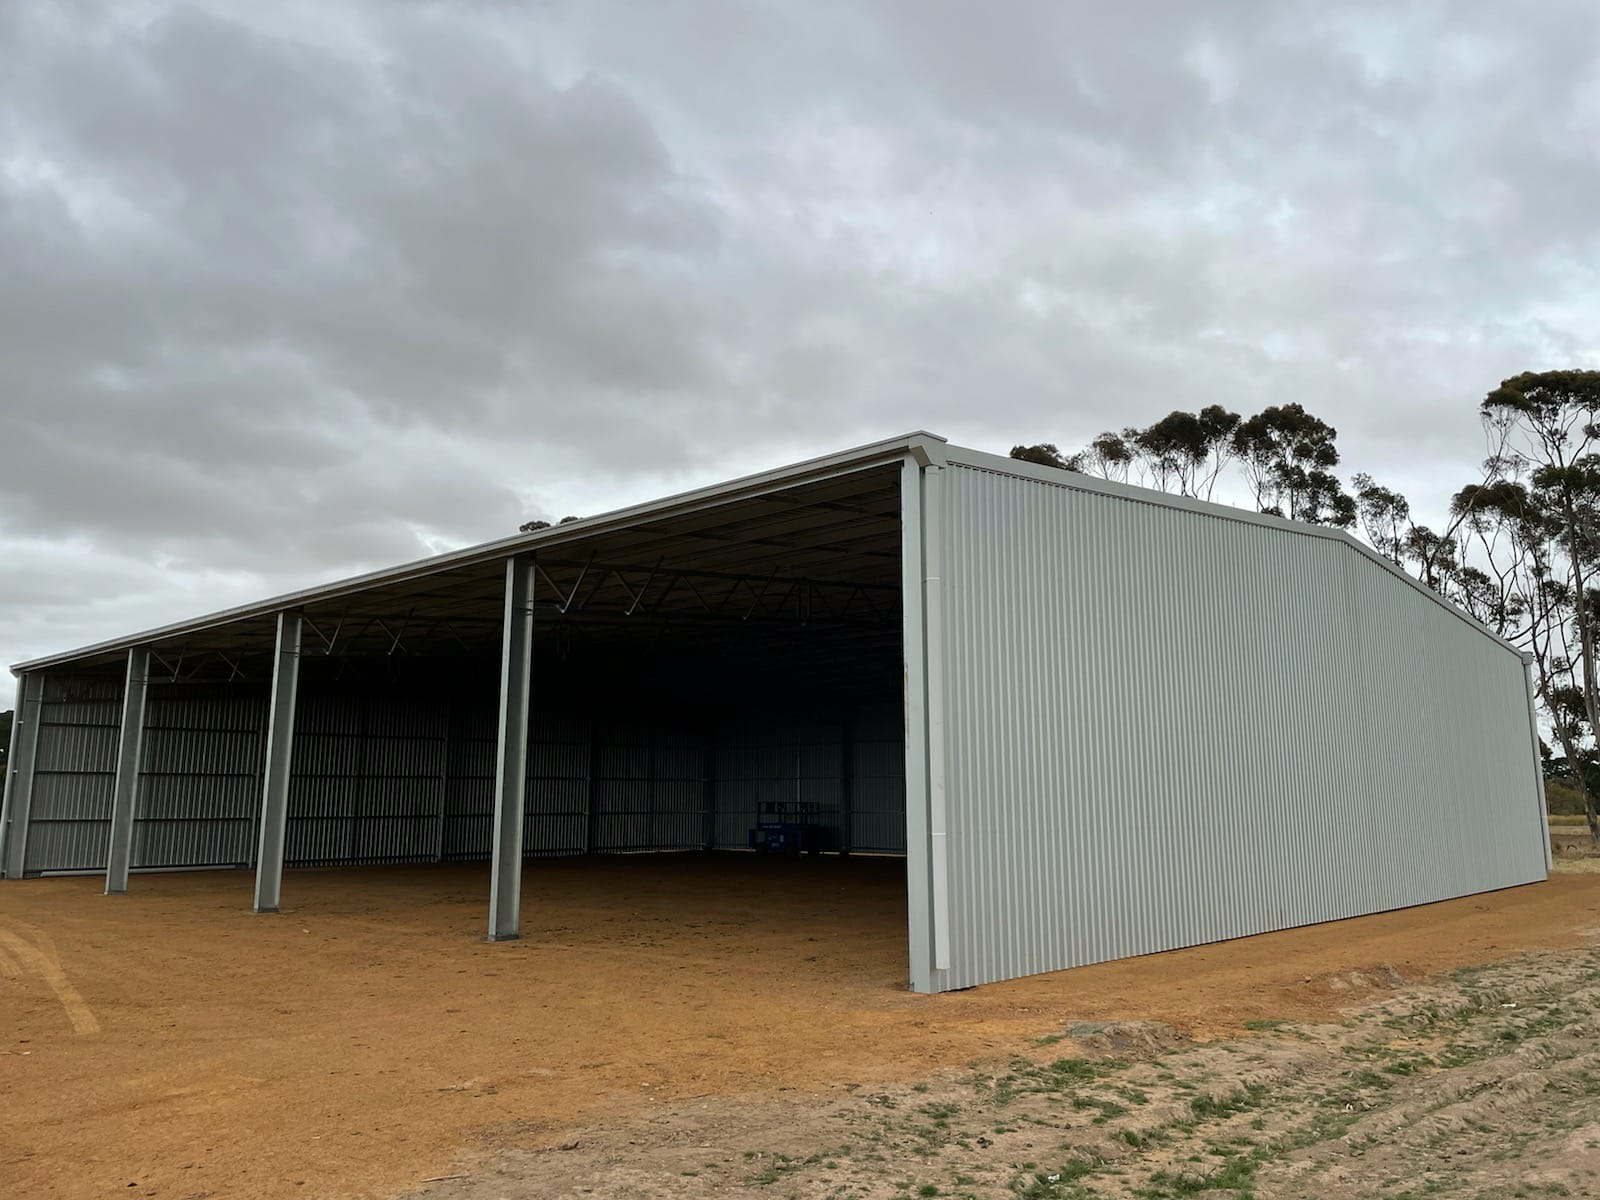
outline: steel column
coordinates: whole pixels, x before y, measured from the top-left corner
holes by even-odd
[[[519,920],[529,723],[529,708],[533,643],[535,563],[531,553],[508,558],[506,565],[501,692],[499,714],[490,914],[487,939],[493,942],[519,938]]]
[[[300,612],[279,612],[269,714],[260,831],[257,859],[254,910],[259,913],[278,912],[284,859],[291,760],[303,622]]]
[[[105,893],[109,895],[123,895],[127,892],[143,747],[150,660],[150,648],[146,646],[129,648],[123,703],[108,851]]]
[[[950,945],[944,699],[944,638],[942,586],[943,554],[943,467],[931,464],[923,469],[923,542],[924,656],[926,689],[928,818],[932,915],[933,967],[939,973],[950,968]]]
[[[0,876],[19,880],[24,874],[44,682],[44,676],[37,671],[17,676],[17,699],[14,713],[3,799],[0,803]]]
[[[901,551],[902,583],[902,626],[904,677],[906,850],[910,981],[912,991],[933,992],[933,910],[931,884],[931,853],[929,836],[926,653],[924,617],[924,513],[921,465],[909,456],[904,462],[901,485],[902,532]]]

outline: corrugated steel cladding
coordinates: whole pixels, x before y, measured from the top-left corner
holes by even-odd
[[[934,985],[951,988],[1463,895],[1543,879],[1547,862],[1522,664],[1517,655],[1343,541],[953,463],[943,473],[943,647],[951,960]]]
[[[849,744],[852,845],[862,851],[904,851],[903,735],[896,706],[856,709],[847,743],[844,716],[832,721],[774,714],[685,728],[656,720],[592,720],[555,713],[535,713],[531,726],[524,846],[529,855],[701,848],[706,844],[708,796],[714,796],[716,846],[744,846],[760,801],[813,801],[836,820],[845,801],[845,746]],[[495,717],[493,702],[451,703],[380,694],[319,696],[309,688],[297,707],[286,858],[293,866],[488,858],[492,835]],[[155,684],[151,690],[132,859],[135,868],[250,865],[255,859],[266,719],[266,697],[227,689]],[[29,872],[104,869],[121,704],[118,684],[59,677],[47,678],[25,868]]]

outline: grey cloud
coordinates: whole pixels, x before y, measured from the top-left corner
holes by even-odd
[[[287,3],[256,8],[143,0],[135,6],[0,7],[0,469],[0,657],[8,660],[509,531],[523,518],[592,511],[915,426],[1002,450],[1017,439],[1071,442],[1181,406],[1302,401],[1339,426],[1347,464],[1399,482],[1423,506],[1440,504],[1481,455],[1474,402],[1504,374],[1596,357],[1593,195],[1600,189],[1600,37],[1587,4],[1422,7],[1222,4],[750,5]]]

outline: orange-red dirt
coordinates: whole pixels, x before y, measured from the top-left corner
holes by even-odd
[[[481,866],[289,872],[281,914],[252,915],[248,873],[135,876],[129,896],[103,897],[98,878],[0,882],[0,1196],[383,1197],[443,1173],[476,1145],[550,1141],[563,1127],[646,1111],[666,1099],[907,1079],[1023,1045],[1071,1020],[1153,1018],[1198,1035],[1228,1031],[1253,1018],[1317,1019],[1353,1002],[1348,973],[1389,964],[1406,977],[1590,941],[1600,928],[1600,875],[1559,875],[1542,885],[925,998],[906,992],[903,866],[894,860],[773,860],[731,856],[535,861],[526,870],[521,942],[484,943],[488,872]]]

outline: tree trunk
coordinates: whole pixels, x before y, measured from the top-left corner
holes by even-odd
[[[1600,846],[1600,812],[1588,783],[1586,766],[1579,757],[1575,743],[1559,720],[1552,720],[1552,730],[1561,746],[1584,807],[1585,815],[1592,841]],[[1555,712],[1550,699],[1550,681],[1545,657],[1535,637],[1534,648],[1534,664],[1537,675],[1537,695],[1549,712]]]
[[[1595,677],[1596,649],[1592,614],[1589,609],[1579,545],[1576,514],[1570,496],[1565,496],[1563,506],[1567,527],[1567,540],[1574,590],[1573,601],[1580,642],[1580,654],[1583,673],[1581,692],[1591,731],[1600,737],[1600,688]],[[1600,845],[1600,819],[1583,770],[1575,769],[1574,774],[1579,783],[1592,841]],[[1577,762],[1568,750],[1568,763]]]
[[[1575,753],[1574,743],[1557,728],[1557,736],[1572,772],[1573,778],[1583,803],[1585,816],[1592,841],[1600,846],[1600,811],[1597,807],[1596,799],[1588,785],[1587,772]]]

